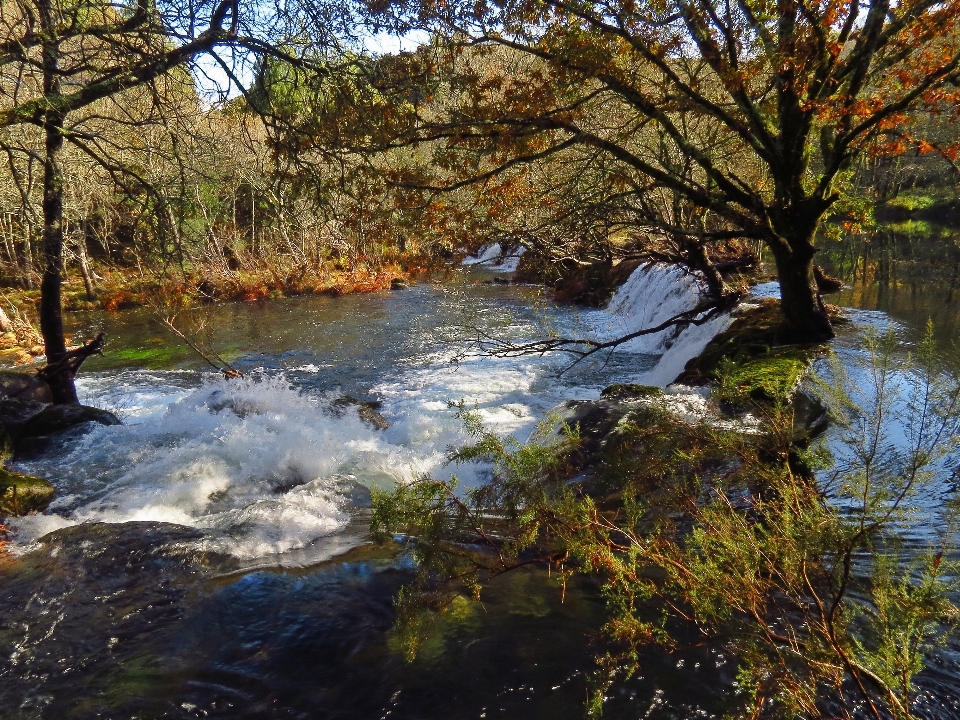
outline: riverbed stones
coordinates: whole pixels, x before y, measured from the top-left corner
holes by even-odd
[[[0,517],[19,516],[41,512],[47,507],[54,497],[54,487],[48,482],[40,478],[10,471],[0,467]]]

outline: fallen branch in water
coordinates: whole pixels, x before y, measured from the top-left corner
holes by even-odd
[[[510,358],[531,355],[543,355],[550,352],[563,352],[576,356],[575,360],[562,371],[565,372],[592,355],[604,350],[610,350],[638,337],[657,333],[672,327],[686,327],[690,325],[702,325],[735,305],[741,297],[741,293],[731,293],[722,297],[703,302],[691,309],[677,314],[655,326],[637,330],[610,340],[603,341],[586,338],[552,337],[519,344],[493,335],[482,327],[474,326],[469,328],[475,336],[473,341],[481,353],[490,357]]]
[[[175,325],[177,314],[168,316],[158,315],[159,321],[172,332],[183,340],[195,353],[227,379],[242,377],[242,373],[233,367],[213,350],[204,349],[199,343],[190,337]]]

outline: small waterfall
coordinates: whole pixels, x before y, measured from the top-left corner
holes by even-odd
[[[654,327],[685,311],[693,308],[705,297],[704,280],[700,274],[676,265],[649,263],[636,269],[610,300],[606,311],[614,318],[604,335],[611,338],[645,328]],[[715,336],[727,328],[731,321],[730,313],[723,313],[700,325],[675,326],[654,334],[639,336],[620,347],[629,352],[661,355],[660,361],[641,378],[644,384],[666,387],[681,373],[689,360],[698,355]]]
[[[483,248],[476,257],[468,257],[461,262],[462,266],[481,266],[491,271],[503,273],[511,273],[516,271],[521,257],[527,249],[521,246],[511,254],[504,254],[500,243],[495,243]]]

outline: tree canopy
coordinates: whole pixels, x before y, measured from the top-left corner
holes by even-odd
[[[844,211],[842,200],[853,162],[866,155],[895,153],[914,143],[910,130],[913,109],[955,116],[959,107],[960,51],[957,2],[864,3],[857,0],[807,1],[571,2],[565,0],[522,0],[518,2],[399,2],[376,7],[380,21],[402,31],[426,27],[447,40],[422,49],[409,63],[419,74],[428,65],[455,87],[439,112],[436,104],[407,105],[393,143],[431,142],[461,174],[446,186],[482,180],[513,167],[577,149],[605,167],[621,198],[632,198],[633,223],[704,245],[733,237],[758,241],[771,251],[780,281],[783,311],[797,338],[819,340],[833,334],[813,273],[817,230],[824,217]],[[648,199],[660,194],[679,202],[653,204]],[[955,159],[960,148],[952,145],[937,150]],[[410,184],[430,185],[422,178],[406,178]],[[492,48],[504,49],[491,61]]]

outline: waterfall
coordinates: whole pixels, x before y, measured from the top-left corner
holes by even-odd
[[[603,333],[608,339],[645,328],[654,327],[681,313],[693,308],[705,298],[703,275],[679,266],[660,263],[650,263],[637,268],[615,294],[608,304],[607,311],[612,320]],[[675,326],[654,334],[641,336],[625,343],[621,348],[630,352],[661,355],[656,365],[641,378],[644,384],[666,387],[682,372],[687,362],[698,355],[715,336],[731,324],[730,313],[722,313],[700,325]]]
[[[513,254],[504,254],[500,244],[495,243],[481,249],[477,257],[468,257],[461,262],[462,266],[481,266],[493,272],[512,273],[516,271],[521,257],[527,248],[521,246]]]

